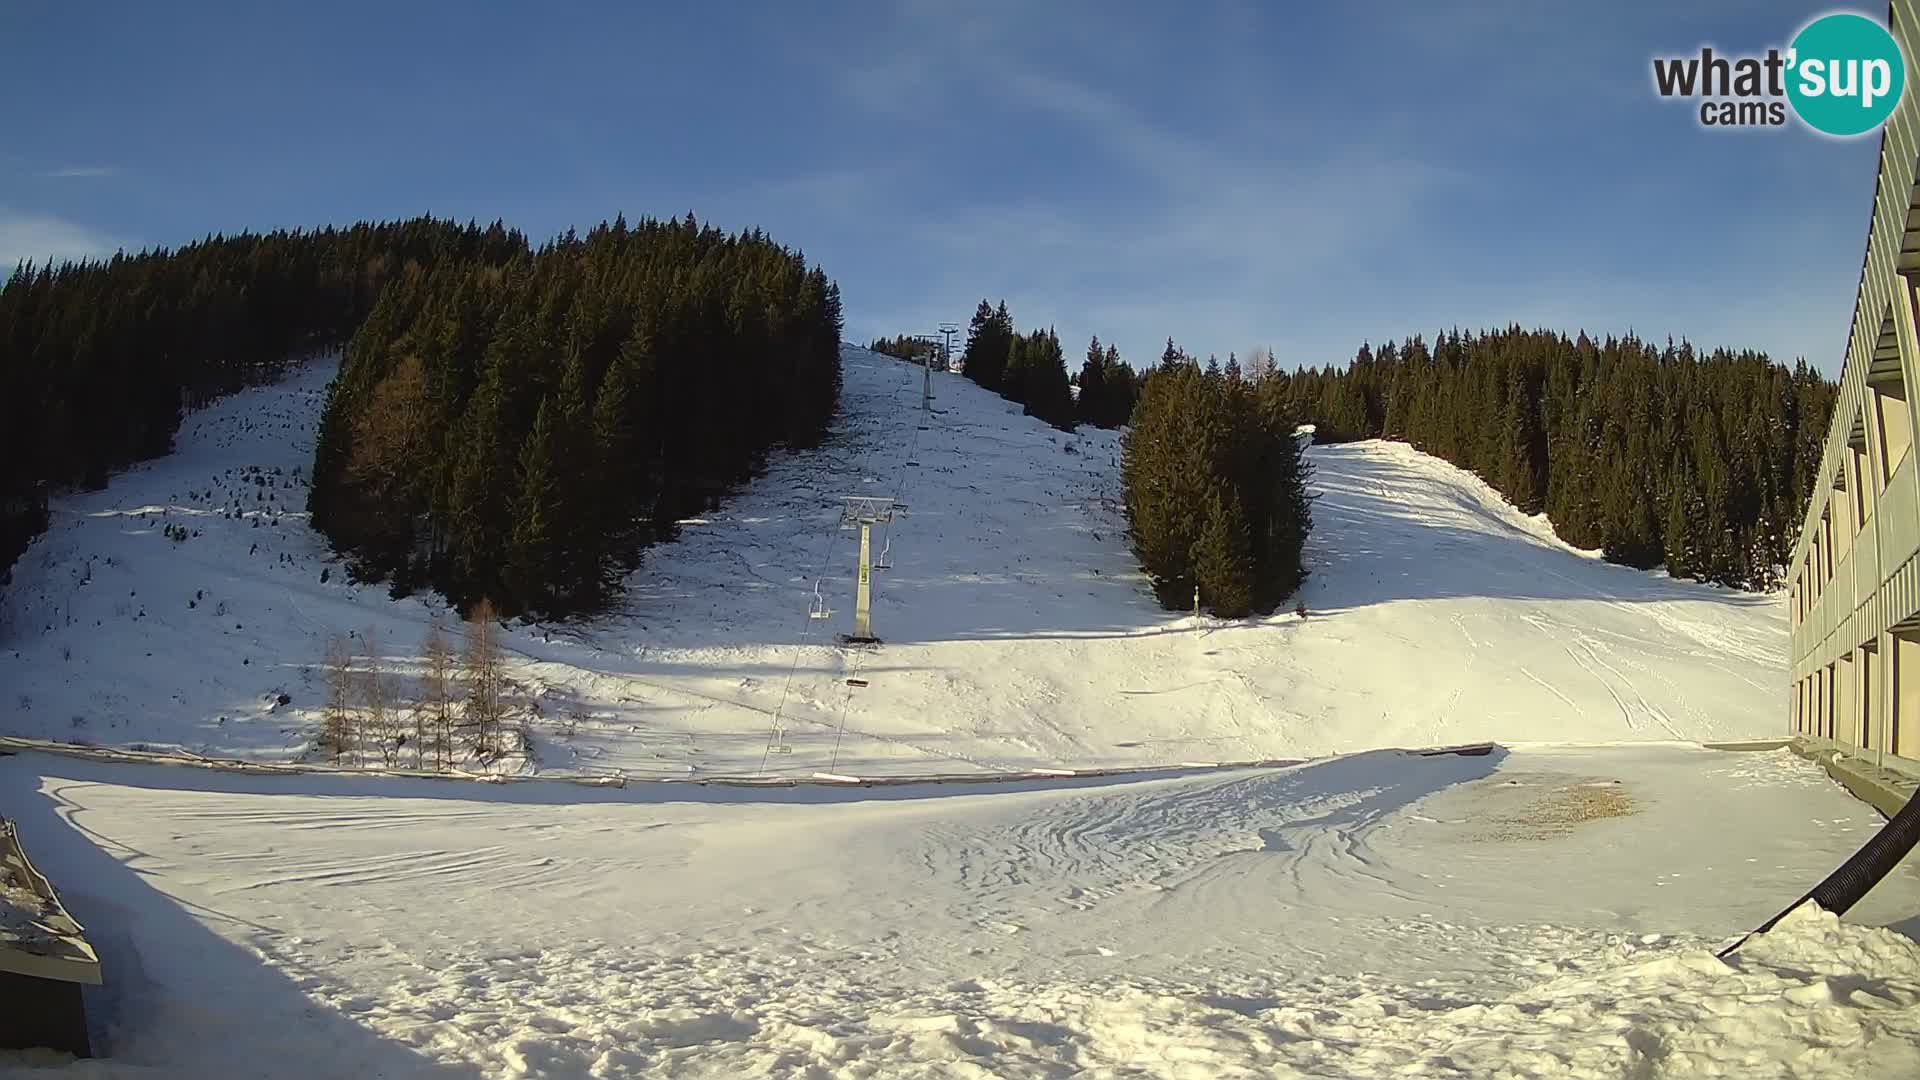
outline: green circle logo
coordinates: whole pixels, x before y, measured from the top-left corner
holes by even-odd
[[[1906,63],[1898,44],[1886,28],[1866,16],[1842,12],[1819,17],[1802,29],[1792,42],[1788,54],[1788,98],[1799,117],[1815,130],[1832,136],[1849,137],[1875,130],[1883,124],[1901,99],[1905,86]]]

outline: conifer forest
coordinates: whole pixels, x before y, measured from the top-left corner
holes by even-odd
[[[48,494],[67,487],[99,488],[116,469],[166,453],[185,410],[274,376],[287,361],[332,347],[346,350],[318,432],[309,508],[314,522],[364,579],[390,579],[397,594],[428,583],[462,604],[485,596],[504,613],[574,614],[605,604],[641,549],[745,479],[775,446],[810,447],[824,436],[838,400],[840,293],[822,270],[757,231],[729,234],[685,220],[616,221],[533,248],[518,231],[424,218],[335,229],[216,236],[180,249],[15,270],[0,295],[0,561],[9,565],[46,524]]]
[[[1802,360],[1790,369],[1753,351],[1699,351],[1686,342],[1661,347],[1630,337],[1600,339],[1515,327],[1478,333],[1447,332],[1428,345],[1421,337],[1361,348],[1350,365],[1276,374],[1265,388],[1277,407],[1318,426],[1319,441],[1395,438],[1475,472],[1526,513],[1544,512],[1564,540],[1639,569],[1664,565],[1672,575],[1762,591],[1779,586],[1811,490],[1837,388]]]

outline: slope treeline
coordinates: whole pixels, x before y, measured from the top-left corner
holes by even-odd
[[[937,361],[941,346],[921,338],[903,334],[893,338],[881,337],[873,339],[867,347],[870,351],[898,359],[919,363],[924,357],[933,356]]]
[[[169,452],[184,411],[273,375],[284,360],[299,351],[343,343],[372,307],[386,284],[408,264],[501,261],[526,246],[523,238],[497,224],[489,228],[424,219],[326,229],[214,236],[184,247],[53,266],[19,265],[0,289],[0,575],[46,525],[46,495],[63,487],[100,488],[117,469]]]
[[[1109,344],[1103,347],[1097,336],[1091,338],[1086,355],[1076,379],[1078,391],[1076,403],[1080,421],[1102,428],[1116,428],[1128,423],[1139,395],[1140,380],[1131,366],[1123,362],[1116,346]]]
[[[1137,393],[1135,376],[1113,347],[1102,349],[1096,336],[1078,376],[1070,376],[1060,341],[1052,328],[1018,334],[1004,300],[996,308],[983,298],[970,323],[962,364],[964,374],[976,383],[1024,406],[1024,413],[1068,431],[1081,422],[1112,428],[1125,422]]]
[[[1271,611],[1296,590],[1305,576],[1301,559],[1311,522],[1308,466],[1293,435],[1296,425],[1277,382],[1248,380],[1236,363],[1202,368],[1170,343],[1160,365],[1146,376],[1124,440],[1123,479],[1131,543],[1163,606],[1178,609],[1191,604],[1197,586],[1200,602],[1224,619]]]
[[[824,435],[838,400],[841,317],[839,290],[820,270],[758,231],[729,235],[689,218],[603,224],[582,237],[572,233],[497,266],[452,262],[410,268],[389,284],[351,341],[322,419],[310,503],[314,522],[366,577],[392,576],[397,590],[428,582],[458,602],[485,596],[507,613],[573,614],[601,605],[646,544],[751,475],[771,447],[813,445]]]
[[[1835,387],[1801,361],[1791,370],[1754,351],[1700,353],[1687,343],[1660,348],[1631,337],[1605,340],[1513,327],[1475,334],[1444,333],[1430,347],[1420,337],[1361,349],[1350,366],[1276,375],[1270,381],[1282,407],[1319,425],[1320,441],[1396,438],[1477,473],[1525,512],[1545,512],[1562,538],[1580,547],[1601,549],[1610,560],[1645,569],[1664,564],[1671,573],[1744,588],[1775,588],[1795,540],[1835,396]]]

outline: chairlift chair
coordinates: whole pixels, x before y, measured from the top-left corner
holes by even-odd
[[[811,619],[830,619],[833,613],[829,607],[826,600],[821,591],[821,581],[817,579],[809,614]]]

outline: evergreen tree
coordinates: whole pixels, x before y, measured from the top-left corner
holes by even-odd
[[[519,456],[519,493],[513,505],[514,523],[508,555],[508,587],[513,590],[517,607],[551,611],[559,583],[553,579],[552,568],[562,554],[565,533],[562,526],[568,510],[564,503],[557,450],[559,438],[551,400],[540,404],[534,426]]]
[[[997,310],[982,298],[970,323],[967,340],[962,359],[962,370],[967,377],[986,389],[1003,390],[1002,382],[1013,341],[1012,321],[1003,299]]]
[[[637,326],[621,347],[598,390],[592,417],[593,454],[604,482],[597,496],[600,513],[597,528],[610,560],[601,570],[609,577],[616,576],[631,566],[635,557],[635,526],[652,515],[653,491],[646,453],[646,420],[639,412],[654,374],[651,341],[645,329]]]
[[[1670,485],[1667,502],[1667,513],[1663,539],[1664,561],[1669,574],[1675,577],[1684,577],[1692,574],[1691,543],[1691,521],[1685,495],[1688,485],[1677,477]]]
[[[1218,618],[1242,618],[1252,611],[1255,584],[1253,551],[1246,522],[1234,490],[1217,488],[1208,494],[1205,522],[1197,541],[1192,561],[1202,600]]]
[[[1014,401],[1023,403],[1028,399],[1029,389],[1027,383],[1031,340],[1028,335],[1016,334],[1009,339],[1005,361],[1003,365],[999,390],[1002,396]]]
[[[1082,422],[1103,426],[1112,409],[1106,384],[1106,355],[1096,334],[1090,341],[1085,359],[1080,369],[1078,379],[1079,393],[1076,412]]]
[[[1272,610],[1304,581],[1303,544],[1311,524],[1306,465],[1292,436],[1292,420],[1283,413],[1261,408],[1247,383],[1209,377],[1189,362],[1157,370],[1144,384],[1123,443],[1123,477],[1130,541],[1163,606],[1184,609],[1196,584],[1217,615],[1234,618],[1251,610]]]
[[[1064,355],[1056,334],[1050,329],[1044,332],[1036,331],[1028,340],[1023,381],[1025,412],[1069,432],[1074,429],[1075,405],[1070,388]]]
[[[1140,382],[1132,368],[1123,362],[1116,346],[1108,344],[1104,366],[1104,382],[1107,398],[1099,425],[1108,428],[1117,427],[1129,422],[1138,395]]]

